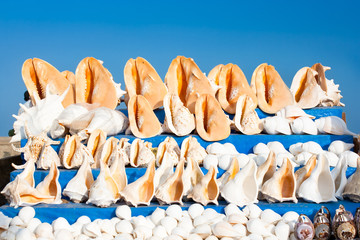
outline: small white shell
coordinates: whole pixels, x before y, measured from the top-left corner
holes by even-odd
[[[341,159],[337,164],[335,168],[331,171],[331,175],[333,180],[335,184],[335,194],[336,198],[343,200],[342,194],[347,183],[346,173],[347,167],[347,160],[345,159]]]
[[[71,228],[70,224],[68,222],[65,218],[61,217],[58,218],[52,222],[52,227],[54,232],[58,230],[63,229],[70,230]]]
[[[31,232],[35,232],[35,230],[41,222],[38,218],[32,218],[29,222],[27,226],[27,227]]]
[[[35,211],[33,207],[27,206],[28,207],[24,207],[19,211],[18,216],[24,223],[26,226],[30,221],[31,219],[35,217]]]
[[[299,117],[292,122],[290,123],[291,129],[294,134],[302,134],[317,135],[318,131],[317,127],[314,121],[308,117]]]
[[[119,234],[121,233],[125,233],[132,234],[133,230],[133,227],[129,220],[122,220],[115,225],[115,229]]]
[[[323,117],[316,120],[315,121],[315,122],[320,133],[325,133],[337,135],[357,135],[354,133],[349,131],[347,128],[346,124],[343,119],[340,118],[336,116],[330,116],[326,117]]]
[[[287,240],[290,234],[290,228],[288,224],[281,222],[279,222],[275,228],[275,233],[279,240]]]
[[[201,224],[203,225],[199,225],[194,229],[193,229],[192,233],[195,233],[202,237],[203,239],[207,237],[212,234],[211,227],[207,224]]]
[[[0,213],[0,229],[7,230],[9,227],[10,223],[12,219],[13,218],[10,218],[5,215],[1,212]]]
[[[16,234],[16,239],[19,240],[30,240],[34,239],[35,240],[36,238],[34,234],[28,229],[26,228],[22,228],[24,229],[20,229]]]
[[[259,155],[259,154],[268,155],[270,151],[269,147],[265,144],[260,142],[261,143],[259,143],[253,147],[253,153]]]
[[[231,203],[227,205],[224,209],[225,215],[228,216],[232,215],[233,214],[245,215],[243,216],[247,215],[242,211],[240,209],[236,204]],[[249,208],[245,207],[244,209],[246,208],[249,212]],[[261,209],[260,210],[261,212]]]
[[[165,217],[165,210],[161,208],[156,208],[152,214],[150,216],[151,221],[156,225],[158,225],[160,223],[161,219]]]
[[[37,238],[52,238],[53,236],[53,230],[52,226],[48,223],[45,222],[38,225],[34,232]]]
[[[357,158],[360,156],[354,152],[350,151],[346,151],[340,154],[340,160],[344,161],[345,160],[346,160],[349,167],[356,168],[357,166]]]
[[[145,239],[150,238],[152,235],[152,229],[147,226],[141,225],[139,226],[138,226],[134,229],[133,234],[134,238]]]
[[[311,153],[315,154],[319,154],[323,152],[323,150],[319,143],[312,141],[308,141],[310,142],[303,143],[302,146],[302,151],[310,152]]]
[[[213,166],[217,168],[218,162],[218,156],[211,154],[209,154],[204,158],[203,163],[203,167],[208,170],[209,170],[211,166]]]
[[[290,153],[294,155],[297,155],[301,153],[302,151],[303,153],[302,144],[304,143],[299,142],[295,144],[292,144],[289,148]]]
[[[204,210],[204,208],[201,204],[197,203],[192,204],[189,208],[188,211],[188,212],[191,218],[194,219],[202,214]]]
[[[176,219],[172,217],[167,216],[163,218],[160,222],[161,225],[165,227],[166,231],[169,234],[167,235],[171,235],[172,230],[177,226],[177,221]]]
[[[187,239],[188,236],[190,231],[188,231],[180,227],[175,227],[172,231],[171,235],[176,235],[182,238],[183,239]]]
[[[153,230],[153,236],[160,237],[158,238],[163,239],[169,235],[166,230],[164,226],[160,225],[156,226]]]
[[[69,230],[65,229],[61,229],[59,230],[54,233],[55,237],[55,240],[73,240],[73,238],[72,234]]]
[[[327,157],[328,163],[329,161],[329,166],[334,167],[336,166],[339,160],[339,158],[335,153],[327,151],[323,151],[325,152],[321,153],[326,159]]]
[[[301,153],[295,156],[295,160],[294,161],[299,165],[305,165],[309,159],[310,159],[313,154],[308,152],[301,152]]]
[[[190,235],[189,233],[188,240],[203,240],[203,238],[199,235],[194,233],[191,233]]]
[[[346,143],[340,140],[336,140],[331,143],[328,149],[328,151],[332,152],[338,155],[339,155],[343,152],[350,150],[354,147],[354,144],[352,143]]]
[[[247,206],[243,209],[243,212],[246,214],[244,215],[250,219],[259,218],[261,214],[262,210],[255,204],[251,204]]]
[[[82,233],[88,236],[89,237],[93,238],[100,237],[101,235],[101,231],[99,225],[94,222],[90,222],[92,223],[85,224],[82,229]]]
[[[264,222],[257,218],[253,218],[248,221],[246,225],[248,230],[250,233],[254,233],[263,236],[268,236],[272,234],[265,228],[265,226]]]
[[[182,215],[182,210],[180,206],[178,205],[170,205],[166,210],[166,215],[174,218],[179,221],[181,219]]]
[[[239,235],[237,231],[233,229],[232,225],[230,223],[223,221],[221,221],[212,226],[212,231],[215,236],[219,238],[226,237],[238,237]]]
[[[277,213],[274,211],[270,209],[264,209],[266,210],[262,211],[260,217],[262,221],[271,224],[275,224],[279,221],[280,221],[282,217]]]
[[[284,148],[283,144],[277,141],[272,141],[274,142],[268,142],[267,144],[268,148],[276,154],[276,155],[280,153],[290,153]]]

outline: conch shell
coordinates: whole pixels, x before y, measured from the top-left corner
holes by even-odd
[[[116,85],[110,72],[104,67],[100,61],[92,57],[85,57],[78,65],[75,73],[76,79],[76,103],[99,103],[101,107],[106,107],[111,109],[115,109],[118,103],[119,99],[119,95],[117,92],[118,87]]]
[[[162,127],[164,132],[168,132],[173,133],[178,136],[184,136],[190,134],[195,128],[195,120],[194,115],[190,112],[188,108],[186,108],[180,99],[178,95],[169,93],[164,97],[163,103],[164,105],[165,118],[164,123]]]
[[[147,166],[153,159],[155,162],[155,156],[151,150],[152,144],[149,142],[143,142],[145,141],[140,139],[136,139],[132,142],[130,152],[130,162],[131,166],[136,167],[142,167]]]
[[[170,65],[167,73],[165,77],[165,83],[168,89],[168,92],[178,95],[183,103],[188,108],[191,113],[195,113],[195,104],[199,96],[203,94],[208,94],[214,97],[215,93],[210,83],[206,77],[196,64],[193,59],[182,56],[179,56],[174,59]]]
[[[202,164],[203,160],[207,154],[206,151],[200,144],[195,137],[189,136],[188,138],[184,139],[181,145],[181,151],[180,158],[185,158],[187,161],[190,157],[191,158],[199,164]]]
[[[255,110],[257,106],[257,105],[253,100],[253,98],[252,98],[247,95],[240,95],[238,98],[236,105],[236,113],[234,119],[235,125],[237,129],[238,130],[244,134],[248,135],[252,135],[260,133],[263,129],[263,125]]]
[[[194,187],[198,184],[199,184],[204,175],[199,166],[197,161],[195,160],[191,157],[187,158],[187,164],[186,168],[184,172],[183,178],[184,184],[184,195],[187,196],[192,192]]]
[[[230,181],[235,178],[236,174],[240,171],[239,160],[235,157],[233,157],[231,161],[230,165],[226,172],[222,174],[222,175],[217,181],[220,191],[221,192],[223,187]]]
[[[92,173],[90,166],[90,163],[87,161],[83,161],[82,165],[81,166],[74,177],[70,180],[63,191],[63,195],[69,197],[71,201],[78,203],[87,200],[89,190],[94,181]]]
[[[208,76],[207,76],[210,82],[213,82],[214,85],[219,86],[220,84],[220,79],[219,81],[221,71],[222,69],[225,65],[221,64],[220,64],[216,66],[209,72]]]
[[[124,79],[126,87],[127,94],[125,95],[125,99],[129,99],[134,96],[141,95],[145,97],[153,109],[160,108],[163,104],[163,98],[167,93],[167,89],[156,71],[153,67],[148,61],[140,57],[135,58],[137,59],[129,59],[126,64],[124,70]]]
[[[249,162],[237,173],[235,177],[223,186],[221,190],[221,194],[227,202],[236,204],[241,207],[253,203],[257,203],[258,190],[258,186],[256,178],[257,166],[254,160],[249,160]]]
[[[128,113],[130,124],[130,129],[133,135],[139,138],[147,138],[155,136],[161,133],[162,129],[160,123],[152,109],[151,105],[146,99],[146,98],[140,95],[136,95],[131,97],[128,103]]]
[[[347,183],[346,173],[348,165],[348,164],[346,159],[342,159],[338,161],[334,169],[331,171],[331,175],[335,185],[335,194],[336,198],[343,200],[342,194]]]
[[[258,189],[261,189],[263,184],[273,176],[276,171],[276,156],[274,152],[273,151],[269,151],[271,152],[269,153],[266,161],[257,168],[256,176],[258,187]]]
[[[197,99],[196,104],[195,110],[196,126],[196,130],[201,138],[207,141],[217,141],[222,140],[226,138],[230,135],[230,121],[223,111],[218,101],[211,95],[207,94],[203,94]]]
[[[141,204],[146,205],[148,206],[154,195],[155,191],[154,181],[155,169],[155,160],[152,160],[149,164],[145,173],[145,174],[134,182],[126,186],[120,193],[120,194],[125,201],[136,207]]]
[[[293,97],[290,91],[277,72],[274,67],[265,63],[257,67],[254,72],[251,83],[253,89],[256,88],[256,93],[258,101],[259,108],[263,111],[271,114],[275,113],[284,107],[293,104]]]
[[[94,165],[91,167],[95,168],[99,168],[100,166],[100,162],[102,162],[109,166],[111,166],[111,164],[116,156],[117,147],[119,140],[113,137],[109,137],[102,145],[97,153],[94,158]]]
[[[303,67],[296,73],[293,79],[290,90],[294,97],[296,105],[304,109],[308,109],[316,107],[319,104],[323,94],[321,87],[317,83],[316,77],[317,73],[316,71],[308,67]]]
[[[293,166],[288,158],[285,158],[281,166],[274,174],[269,180],[264,183],[261,189],[261,192],[265,199],[271,202],[275,202],[292,201],[296,203],[297,201],[296,196],[295,198],[296,183]]]
[[[304,166],[296,171],[295,173],[296,185],[296,192],[298,192],[298,190],[301,185],[305,180],[309,178],[316,165],[316,155],[313,154]]]
[[[357,168],[354,174],[349,178],[347,183],[342,194],[343,198],[347,198],[354,202],[360,202],[360,156],[357,160]]]
[[[211,166],[207,174],[203,176],[199,182],[193,187],[192,192],[189,193],[187,197],[192,199],[196,202],[198,202],[205,206],[206,205],[210,203],[214,203],[214,204],[218,205],[218,201],[217,199],[219,195],[219,187],[216,180],[216,174],[217,174],[215,169],[214,166]]]
[[[102,147],[102,146],[106,141],[107,134],[103,131],[101,129],[97,129],[91,133],[88,139],[87,143],[87,147],[91,153],[93,157],[95,157]]]
[[[289,105],[279,110],[276,114],[276,116],[279,116],[285,118],[290,122],[292,122],[296,119],[300,117],[308,117],[311,119],[315,119],[315,116],[309,115],[305,113],[306,112],[296,105]]]
[[[59,151],[59,156],[63,166],[68,169],[80,167],[83,162],[84,161],[88,161],[91,163],[94,161],[91,152],[82,144],[79,136],[75,135],[71,136],[67,135]]]
[[[169,158],[175,165],[178,163],[180,156],[181,151],[177,143],[174,138],[170,137],[167,137],[164,141],[159,144],[156,154],[156,166],[160,166],[164,158]]]
[[[62,101],[64,108],[71,104],[75,103],[75,97],[73,88],[69,80],[54,67],[46,61],[36,58],[32,59],[27,59],[24,63],[22,69],[22,76],[25,84],[29,93],[33,105],[37,104],[38,100],[46,98],[48,94],[45,90],[49,87],[51,93],[54,94],[61,95],[68,88],[70,88],[65,97]]]
[[[230,63],[222,67],[221,67],[218,80],[220,88],[217,95],[217,98],[220,104],[225,111],[231,114],[235,114],[236,110],[236,105],[238,98],[242,95],[246,95],[250,97],[253,103],[257,106],[257,100],[256,96],[250,87],[242,70],[235,64]]]

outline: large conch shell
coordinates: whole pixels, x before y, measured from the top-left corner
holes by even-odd
[[[132,142],[130,152],[130,165],[134,167],[142,167],[147,166],[153,159],[155,162],[155,156],[152,151],[151,149],[152,147],[152,143],[150,142],[146,142],[140,139],[136,139]]]
[[[170,204],[177,203],[183,206],[182,197],[183,199],[184,189],[183,176],[185,159],[182,159],[177,166],[174,174],[167,179],[163,184],[158,187],[156,191],[155,196],[158,200],[161,203]]]
[[[164,141],[160,143],[157,149],[156,156],[156,165],[158,168],[161,164],[164,158],[168,158],[176,165],[178,162],[180,157],[181,151],[177,143],[174,138],[170,137],[167,137]]]
[[[65,92],[67,88],[71,89],[65,93],[64,99],[62,101],[64,108],[71,104],[75,103],[75,97],[73,88],[69,80],[54,67],[46,61],[36,58],[32,59],[27,59],[24,63],[22,69],[22,75],[23,79],[28,91],[33,105],[37,105],[39,100],[48,97],[49,92],[53,94],[61,95]],[[49,91],[44,91],[49,88]]]
[[[91,153],[81,142],[81,140],[79,136],[75,135],[71,136],[67,135],[61,147],[60,146],[59,155],[60,159],[63,166],[68,169],[81,167],[80,166],[82,165],[83,161],[88,161],[91,163],[94,161]]]
[[[111,166],[111,164],[115,158],[117,154],[116,153],[119,140],[113,137],[110,137],[105,141],[97,152],[97,153],[94,158],[94,163],[92,167],[95,168],[99,168],[100,166],[100,162],[102,162],[109,166]]]
[[[139,138],[147,138],[155,136],[161,133],[162,129],[160,123],[152,109],[151,105],[149,103],[146,98],[140,95],[136,95],[131,97],[128,103],[128,113],[130,124],[130,129],[133,135]]]
[[[183,103],[188,108],[191,113],[195,113],[195,104],[199,96],[203,94],[208,94],[214,97],[215,93],[210,83],[206,77],[196,64],[193,59],[184,57],[183,56],[179,56],[174,59],[170,65],[167,73],[165,77],[165,83],[168,88],[168,92],[178,95]]]
[[[296,104],[303,109],[308,109],[316,107],[319,104],[323,94],[324,94],[321,88],[317,83],[315,76],[318,75],[316,71],[308,67],[303,67],[296,73],[293,79],[290,90],[292,92]]]
[[[89,204],[93,204],[100,207],[107,207],[116,202],[119,198],[120,197],[119,192],[119,187],[111,175],[109,167],[104,163],[100,162],[100,172],[95,182],[93,182],[89,191],[89,198],[87,202],[85,203]]]
[[[106,141],[107,134],[103,131],[101,129],[97,129],[91,133],[88,139],[87,143],[87,147],[91,153],[94,158],[99,151],[100,153],[100,150],[102,146]]]
[[[341,200],[343,199],[342,194],[347,183],[346,173],[348,165],[347,160],[345,159],[340,159],[337,163],[334,169],[331,171],[331,175],[335,185],[335,197]]]
[[[184,139],[181,145],[181,151],[180,158],[185,158],[187,161],[190,157],[191,158],[199,164],[202,164],[203,160],[207,154],[205,148],[202,147],[195,137],[189,136],[188,138]]]
[[[156,71],[153,67],[148,61],[140,57],[135,58],[137,59],[129,59],[126,64],[124,70],[124,79],[127,93],[124,98],[127,100],[134,96],[138,95],[142,95],[146,98],[153,109],[160,108],[163,104],[163,98],[167,93],[167,89],[165,85]]]
[[[235,177],[223,186],[221,190],[221,195],[227,202],[236,204],[241,207],[253,203],[257,203],[258,190],[258,186],[256,178],[257,166],[254,160],[250,159],[248,163],[237,173]]]
[[[196,126],[196,130],[201,138],[207,141],[218,141],[222,140],[226,138],[230,135],[231,130],[230,129],[230,121],[223,111],[218,101],[211,95],[207,94],[203,94],[197,99],[196,104],[195,110]]]
[[[295,172],[296,186],[296,193],[297,193],[299,188],[304,181],[309,178],[316,165],[316,159],[317,159],[315,154],[313,154],[303,167],[299,169]]]
[[[69,197],[71,201],[78,203],[87,200],[88,196],[89,190],[94,181],[91,169],[90,167],[90,163],[87,161],[83,161],[82,165],[81,166],[74,177],[70,180],[63,191],[63,195]]]
[[[318,160],[316,165],[309,178],[306,179],[301,185],[298,190],[298,196],[304,199],[304,200],[313,202],[317,203],[333,201],[338,201],[335,197],[335,185],[331,175],[328,161],[324,155],[318,155]]]
[[[321,133],[325,133],[337,135],[356,135],[356,134],[348,130],[348,129],[344,120],[336,116],[329,116],[327,117],[323,117],[315,120],[318,130]]]
[[[75,72],[76,80],[76,103],[99,103],[101,107],[106,107],[111,109],[115,109],[118,103],[119,99],[119,95],[121,91],[120,85],[114,83],[111,73],[104,67],[100,61],[92,57],[86,57],[79,63]]]
[[[347,183],[342,194],[343,198],[347,198],[354,202],[360,202],[360,156],[357,160],[357,168],[354,174],[349,178]]]
[[[129,120],[122,112],[115,110],[110,109],[106,107],[101,107],[92,110],[86,113],[81,115],[72,121],[70,129],[70,133],[73,135],[75,134],[79,135],[83,139],[87,139],[91,133],[97,129],[103,130],[107,135],[107,136],[116,135],[126,130],[129,124]]]
[[[283,162],[281,167],[277,170],[269,180],[264,183],[261,189],[261,192],[265,199],[270,202],[277,202],[290,201],[297,202],[295,195],[296,187],[296,183],[293,166],[288,158],[285,158]]]
[[[244,134],[248,135],[252,135],[260,133],[263,129],[263,125],[255,110],[257,106],[257,105],[253,100],[253,98],[252,98],[247,95],[240,95],[238,98],[236,105],[236,113],[234,119],[235,125],[237,129],[238,130]]]
[[[218,80],[220,88],[217,95],[217,98],[220,104],[225,111],[231,114],[235,114],[236,110],[236,105],[238,98],[242,95],[246,95],[251,98],[253,103],[257,106],[257,99],[255,94],[250,87],[242,70],[235,64],[230,63],[222,67],[221,67]]]
[[[173,133],[178,136],[184,136],[190,134],[195,128],[195,119],[193,114],[189,110],[189,109],[185,107],[183,103],[180,99],[178,95],[169,93],[164,97],[163,103],[164,107],[165,117],[164,123],[162,127],[164,132],[168,132]]]
[[[218,201],[217,199],[219,195],[219,187],[216,180],[216,174],[217,174],[216,170],[214,166],[211,166],[207,174],[203,176],[199,182],[194,186],[192,190],[187,196],[188,198],[192,198],[195,202],[198,202],[205,206],[206,205],[210,203],[214,203],[214,204],[218,205]]]
[[[120,194],[125,201],[136,207],[141,204],[143,205],[147,205],[148,206],[154,195],[155,191],[154,181],[155,169],[155,160],[152,160],[149,164],[146,171],[144,175],[132,183],[127,185],[120,193]]]
[[[171,156],[168,151],[166,151],[160,165],[159,166],[156,170],[155,172],[154,181],[155,190],[157,190],[159,186],[163,184],[174,172],[174,166],[176,162],[174,160]]]
[[[251,83],[253,89],[256,88],[256,93],[258,101],[258,105],[261,110],[267,113],[271,114],[275,113],[284,107],[293,104],[293,97],[289,89],[283,81],[278,73],[273,66],[269,65],[265,63],[257,67],[254,72]]]

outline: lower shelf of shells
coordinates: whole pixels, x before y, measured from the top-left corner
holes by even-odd
[[[193,240],[213,240],[220,239],[224,240],[239,239],[245,240],[256,239],[264,239],[268,240],[277,239],[329,239],[333,236],[339,239],[353,239],[360,234],[360,208],[356,209],[352,205],[350,209],[338,204],[331,206],[331,210],[324,206],[316,206],[315,212],[312,216],[304,214],[308,209],[303,209],[301,214],[285,208],[281,211],[269,209],[253,204],[247,206],[241,210],[236,205],[231,204],[215,209],[195,203],[182,208],[178,205],[172,205],[168,207],[155,207],[146,215],[139,215],[139,208],[131,208],[125,205],[109,208],[111,213],[91,218],[86,215],[74,215],[68,220],[63,217],[43,220],[41,216],[45,208],[50,216],[55,212],[62,212],[46,206],[30,207],[25,207],[14,214],[8,216],[8,212],[0,213],[0,239],[16,239],[21,240],[38,239],[75,240],[90,239],[144,239],[155,240],[159,239],[174,240],[188,239]]]

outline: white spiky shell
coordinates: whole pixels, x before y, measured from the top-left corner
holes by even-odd
[[[340,94],[339,85],[334,83],[334,79],[330,80],[326,79],[327,90],[323,97],[320,101],[320,106],[329,107],[336,106],[340,106],[344,107],[346,105],[340,102],[340,101],[343,96]],[[329,66],[328,69],[330,69]]]
[[[53,161],[55,162],[58,167],[62,166],[60,159],[56,151],[49,145],[45,145],[42,149],[39,158],[36,163],[38,169],[44,169],[46,170],[50,168]]]

